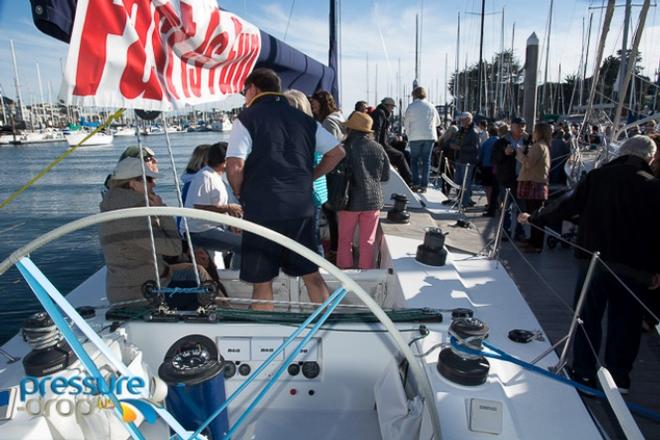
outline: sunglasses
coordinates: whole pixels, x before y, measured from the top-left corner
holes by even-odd
[[[249,90],[250,86],[251,85],[247,85],[243,88],[244,89],[239,92],[241,96],[245,97],[248,90]]]
[[[147,162],[155,162],[156,160],[155,156],[145,156],[144,161]]]
[[[154,178],[147,176],[147,181],[148,183],[152,183],[154,182]],[[135,179],[140,182],[143,182],[143,178],[140,176]]]

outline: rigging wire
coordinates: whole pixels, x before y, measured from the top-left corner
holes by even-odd
[[[378,12],[378,8],[376,2],[376,0],[372,0],[373,19],[374,19],[381,43],[385,57],[389,75],[391,77],[393,73],[392,67],[391,65],[389,53],[385,39],[382,30],[380,23]]]
[[[297,0],[292,0],[291,6],[286,26],[285,31],[283,38],[283,41],[286,42],[290,25],[292,18],[296,1]]]

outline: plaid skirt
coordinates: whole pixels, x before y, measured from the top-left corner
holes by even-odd
[[[538,200],[548,200],[548,185],[543,183],[528,181],[519,181],[517,187],[517,196],[519,199]]]

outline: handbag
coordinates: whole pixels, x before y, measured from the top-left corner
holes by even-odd
[[[327,207],[334,211],[338,211],[345,210],[349,202],[351,181],[352,177],[352,171],[348,161],[348,149],[347,151],[347,155],[337,166],[334,170],[326,175],[327,182],[328,196]]]

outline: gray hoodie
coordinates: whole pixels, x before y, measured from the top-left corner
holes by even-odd
[[[155,274],[148,228],[148,218],[143,217],[111,221],[100,225],[100,240],[107,268],[106,289],[107,296],[110,303],[143,298],[141,289],[144,282],[155,279]],[[157,262],[162,286],[166,286],[172,278],[169,267],[162,256],[177,256],[181,254],[181,243],[174,219],[169,217],[150,217],[154,233]],[[146,206],[143,194],[125,188],[112,188],[105,193],[99,209],[103,212],[121,209]]]

